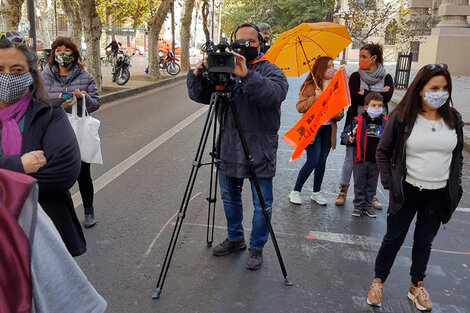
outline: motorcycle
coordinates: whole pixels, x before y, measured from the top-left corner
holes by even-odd
[[[180,71],[181,70],[180,65],[175,62],[179,61],[170,50],[167,50],[166,58],[164,52],[160,50],[158,53],[160,59],[159,64],[159,68],[163,70],[166,69],[167,73],[171,75],[177,75]]]
[[[120,50],[117,57],[116,63],[113,69],[112,76],[113,74],[113,82],[115,82],[119,85],[123,85],[127,83],[130,77],[130,73],[129,69],[131,66],[131,59],[134,54],[135,54],[135,50],[131,55],[129,55]]]

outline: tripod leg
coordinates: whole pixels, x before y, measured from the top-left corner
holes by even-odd
[[[213,241],[214,236],[215,214],[217,197],[218,169],[216,165],[218,158],[217,152],[219,147],[216,150],[217,132],[217,128],[215,124],[213,128],[212,146],[213,148],[211,154],[210,152],[211,158],[210,183],[209,190],[209,195],[206,199],[208,202],[207,228],[206,233],[206,246],[211,248]],[[218,117],[218,106],[216,106],[214,114]]]
[[[191,172],[177,217],[175,228],[174,228],[158,280],[156,287],[152,296],[153,299],[158,299],[162,291],[165,280],[176,245],[178,238],[191,196],[192,191],[195,183],[198,171],[200,167],[204,151],[210,131],[211,126],[213,122],[215,123],[216,116],[215,114],[218,98],[216,94],[213,94],[210,104],[203,131],[196,154],[196,155]]]
[[[242,145],[246,161],[249,165],[250,175],[254,185],[262,208],[262,212],[264,216],[275,250],[281,269],[284,278],[284,282],[286,286],[293,286],[292,282],[289,281],[287,273],[282,257],[269,216],[267,207],[264,200],[256,173],[254,167],[254,161],[252,157],[249,152],[248,146],[244,135],[242,130],[240,121],[237,112],[236,108],[233,102],[231,100],[229,93],[226,97],[222,98],[226,100],[230,107],[237,129]]]

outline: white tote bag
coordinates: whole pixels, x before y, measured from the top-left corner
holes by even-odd
[[[72,107],[72,113],[67,113],[68,118],[76,135],[81,154],[81,160],[86,163],[103,164],[101,150],[100,138],[98,132],[100,125],[100,121],[90,116],[86,109],[86,99],[84,94],[82,102],[82,117],[78,116],[77,111],[78,100]]]

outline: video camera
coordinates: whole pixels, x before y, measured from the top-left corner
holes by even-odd
[[[203,76],[213,84],[221,86],[227,86],[233,84],[234,80],[231,74],[235,67],[235,55],[229,51],[234,51],[238,53],[242,52],[243,49],[250,46],[250,40],[236,40],[230,44],[227,42],[221,42],[217,45],[216,45],[209,41],[201,48],[208,56],[207,60],[208,64],[207,68],[203,72]]]
[[[230,44],[227,42],[222,42],[215,46],[212,42],[206,43],[204,50],[208,55],[208,71],[214,73],[231,73],[234,69],[235,61],[235,57],[231,52],[227,52],[227,50],[232,51],[239,53],[245,48],[250,47],[250,40],[236,40]]]

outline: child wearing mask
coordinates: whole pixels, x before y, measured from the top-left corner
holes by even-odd
[[[376,214],[372,207],[373,198],[376,192],[379,174],[375,156],[378,144],[385,126],[387,119],[383,114],[383,98],[381,94],[377,92],[371,92],[365,98],[364,108],[366,112],[354,118],[351,124],[346,127],[341,136],[342,144],[355,142],[354,149],[354,196],[352,216],[359,217],[363,214],[375,218]]]

